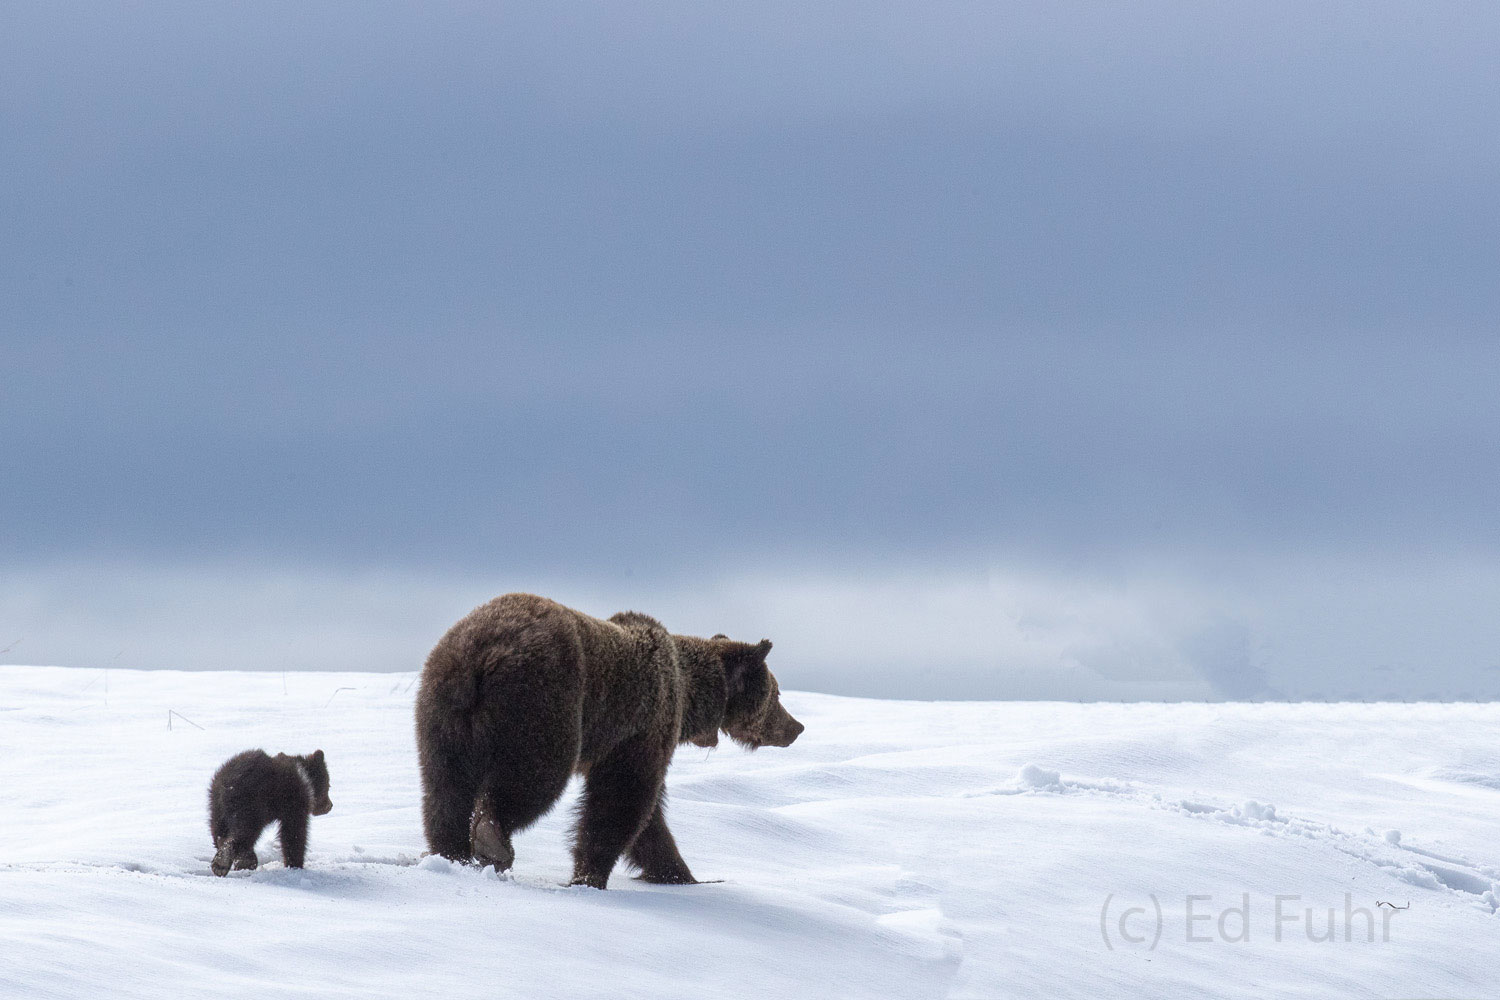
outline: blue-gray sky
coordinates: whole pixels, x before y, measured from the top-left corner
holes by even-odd
[[[1500,13],[1485,5],[994,5],[244,4],[10,4],[0,16],[0,403],[4,593],[0,660],[204,667],[275,660],[407,670],[448,622],[491,592],[531,588],[659,611],[671,626],[718,632],[717,618],[777,638],[787,686],[910,696],[1500,696],[1500,401]]]

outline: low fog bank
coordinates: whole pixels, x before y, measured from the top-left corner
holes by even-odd
[[[601,617],[628,608],[652,613],[677,632],[774,639],[773,665],[787,688],[860,696],[917,699],[1182,700],[1500,700],[1500,571],[1483,563],[1392,556],[1387,559],[1298,559],[1237,566],[1233,578],[1186,565],[1071,573],[1023,568],[844,568],[837,571],[754,571],[720,578],[586,581],[505,575],[460,579],[417,573],[225,566],[215,569],[55,563],[10,573],[0,587],[0,663],[200,670],[417,670],[437,636],[470,608],[504,591],[533,590]]]

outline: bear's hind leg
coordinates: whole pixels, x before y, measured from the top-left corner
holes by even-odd
[[[210,801],[210,827],[211,837],[216,850],[220,847],[222,842],[229,837],[229,824],[223,810],[218,801],[217,796],[213,796]]]
[[[211,863],[211,870],[213,875],[221,877],[226,876],[233,867],[239,852],[231,839],[224,837],[218,841],[216,853]]]
[[[627,859],[642,872],[639,877],[642,881],[660,884],[697,884],[696,880],[683,859],[665,822],[663,809],[665,792],[660,796],[648,822],[627,851]]]
[[[235,869],[254,869],[258,867],[258,860],[254,852],[254,847],[265,825],[256,814],[242,812],[226,813],[216,819],[215,837],[217,850],[211,868],[214,874],[222,876]]]
[[[481,798],[474,808],[470,826],[470,841],[473,860],[481,866],[494,866],[497,872],[508,870],[514,862],[514,852],[509,831],[496,820]]]
[[[423,826],[430,851],[453,861],[466,862],[472,860],[471,827],[479,784],[473,762],[474,751],[470,748],[460,750],[434,745],[433,737],[419,740],[423,801]]]
[[[227,821],[215,802],[211,807],[210,830],[215,851],[215,855],[211,863],[211,870],[215,876],[225,876],[231,868],[235,853],[230,842]]]
[[[475,801],[469,830],[474,860],[481,865],[493,865],[499,872],[509,869],[515,859],[510,835],[530,826],[550,809],[565,790],[571,771],[570,746],[549,760],[536,759],[529,773],[497,772],[488,778],[484,790]]]
[[[231,836],[226,836],[220,840],[215,856],[210,864],[213,875],[222,877],[232,870],[255,870],[258,866],[258,860],[252,846],[245,846],[243,842]],[[247,842],[253,846],[254,836]]]

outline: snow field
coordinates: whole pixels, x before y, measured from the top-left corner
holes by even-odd
[[[670,772],[669,821],[695,875],[723,884],[648,887],[618,867],[608,892],[566,887],[571,798],[516,840],[517,866],[507,877],[423,857],[411,713],[413,674],[111,672],[5,666],[0,682],[0,996],[699,997],[1493,995],[1500,951],[1500,853],[1492,846],[1500,796],[1500,705],[1214,705],[886,702],[786,692],[783,700],[808,730],[791,749],[681,748]],[[211,877],[205,790],[215,767],[235,751],[327,752],[335,810],[312,821],[307,869],[284,870],[270,829],[260,843],[261,870]]]

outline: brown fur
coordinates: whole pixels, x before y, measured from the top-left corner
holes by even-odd
[[[664,819],[664,775],[678,742],[712,746],[720,729],[745,746],[788,746],[804,728],[779,705],[777,684],[764,662],[772,645],[670,635],[654,618],[624,611],[605,622],[535,595],[509,593],[476,609],[445,633],[427,659],[416,704],[416,728],[423,793],[424,830],[431,850],[451,859],[509,868],[515,858],[510,837],[550,810],[574,772],[586,777],[574,844],[574,883],[603,888],[622,853],[648,881],[679,884],[696,882],[679,853]]]
[[[233,868],[255,869],[259,863],[253,847],[267,824],[277,822],[284,862],[289,869],[303,867],[309,815],[324,815],[333,808],[329,795],[329,777],[322,749],[306,756],[270,755],[259,749],[240,753],[226,761],[213,776],[209,792],[210,829],[216,851],[211,867],[214,875],[224,876]]]

